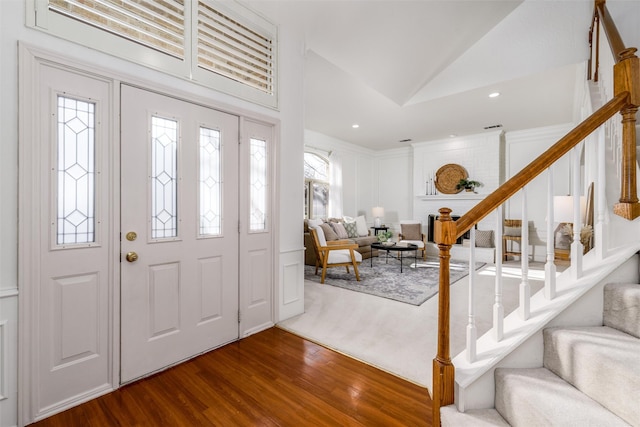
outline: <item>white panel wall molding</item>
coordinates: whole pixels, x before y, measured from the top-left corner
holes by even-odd
[[[277,300],[275,306],[278,311],[276,314],[276,322],[282,321],[296,315],[304,312],[304,248],[299,249],[284,251],[280,253],[279,275],[281,284],[278,292],[276,296]]]
[[[311,130],[305,129],[304,134],[304,141],[305,149],[314,150],[314,149],[321,150],[326,152],[337,151],[341,153],[348,153],[369,156],[376,156],[377,151],[373,150],[342,140],[331,137]]]
[[[426,232],[429,214],[437,214],[439,209],[446,206],[453,210],[452,215],[462,215],[478,203],[477,197],[483,197],[495,190],[504,181],[504,133],[500,130],[475,135],[417,143],[412,144],[414,152],[413,174],[414,218],[421,220]],[[483,186],[477,189],[478,194],[470,197],[462,193],[451,195],[438,194],[434,196],[427,196],[427,180],[434,177],[439,168],[450,163],[457,164],[464,167],[471,179],[482,182]],[[478,228],[488,230],[495,228],[495,217],[492,213],[481,222]]]
[[[0,293],[0,426],[13,426],[17,424],[17,398],[18,390],[17,385],[18,355],[15,343],[18,335],[17,326],[17,321],[18,317],[17,308],[18,293],[17,289],[3,289]]]
[[[0,299],[13,297],[18,296],[19,293],[18,288],[9,288],[7,289],[0,289]]]
[[[390,158],[404,158],[412,156],[413,152],[412,147],[401,147],[401,148],[382,150],[374,152],[374,157],[378,158],[378,159],[382,160]]]
[[[0,401],[8,399],[7,392],[8,385],[7,384],[8,371],[9,367],[8,360],[8,353],[7,326],[8,320],[0,320]]]

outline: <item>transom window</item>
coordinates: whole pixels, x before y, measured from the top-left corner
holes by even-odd
[[[307,152],[304,155],[304,169],[305,179],[304,188],[305,194],[304,217],[308,219],[321,218],[325,218],[328,216],[329,194],[330,189],[329,178],[329,161],[316,154]]]
[[[277,107],[276,67],[277,27],[240,3],[220,0],[27,0],[27,24],[32,27],[92,48],[234,95],[266,106]]]

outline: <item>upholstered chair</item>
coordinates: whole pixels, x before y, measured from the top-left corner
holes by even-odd
[[[399,244],[403,244],[408,243],[417,245],[422,254],[423,260],[426,260],[426,237],[424,233],[422,233],[422,226],[420,222],[416,220],[401,220],[400,223]]]
[[[321,227],[311,227],[309,229],[317,256],[315,274],[318,275],[318,267],[322,267],[321,283],[323,284],[325,279],[327,268],[345,266],[348,274],[350,272],[349,267],[352,266],[355,274],[356,280],[359,281],[358,264],[362,262],[362,255],[356,251],[358,245],[349,240],[336,240],[327,242]]]
[[[508,256],[521,256],[520,249],[522,237],[522,220],[518,219],[504,219],[503,238],[503,261],[507,261]],[[518,244],[518,252],[513,248],[514,242]],[[509,245],[508,242],[512,242]]]

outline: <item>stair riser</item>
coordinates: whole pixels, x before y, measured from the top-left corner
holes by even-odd
[[[607,284],[604,289],[604,325],[620,330],[636,337],[640,339],[640,285],[636,284]]]
[[[636,425],[640,424],[640,406],[635,398],[629,396],[640,396],[640,341],[634,337],[608,327],[591,327],[589,328],[552,328],[544,330],[544,366],[588,396],[630,423]]]

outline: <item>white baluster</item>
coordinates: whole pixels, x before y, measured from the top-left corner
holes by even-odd
[[[573,206],[573,241],[571,245],[571,265],[572,277],[575,279],[582,277],[583,265],[582,267],[583,251],[583,246],[580,240],[580,232],[582,225],[580,203],[580,155],[582,144],[581,142],[572,149],[572,176],[573,180],[572,184]]]
[[[548,168],[547,181],[548,186],[547,203],[547,247],[546,245],[547,253],[545,268],[545,283],[544,294],[546,299],[550,300],[555,298],[556,294],[556,273],[554,243],[554,197],[553,174],[552,167]]]
[[[502,340],[504,328],[504,309],[502,301],[503,287],[502,269],[503,255],[503,246],[502,242],[503,238],[503,226],[504,222],[503,215],[503,205],[500,205],[496,210],[495,252],[495,301],[493,307],[493,334],[494,338],[497,342]]]
[[[521,239],[521,260],[522,280],[519,291],[519,303],[518,312],[521,319],[526,321],[530,316],[530,287],[528,275],[529,259],[529,246],[528,239],[529,229],[527,211],[526,188],[525,186],[522,190],[522,216]]]
[[[466,338],[467,342],[466,347],[466,358],[469,363],[475,362],[476,358],[476,353],[477,331],[475,320],[475,278],[476,274],[475,265],[475,226],[473,226],[470,231],[470,244],[469,267],[468,310],[468,323],[466,331]]]
[[[601,260],[607,257],[608,239],[608,234],[605,229],[606,200],[605,196],[606,184],[606,155],[604,130],[601,126],[596,132],[597,142],[597,177],[595,193],[595,199],[596,215],[593,233],[597,258]]]

